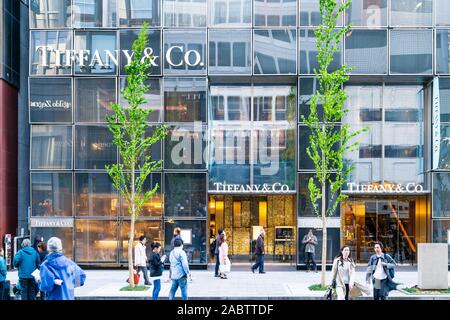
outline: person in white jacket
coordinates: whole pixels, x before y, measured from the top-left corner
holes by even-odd
[[[142,270],[144,277],[145,281],[144,285],[151,285],[151,283],[149,279],[147,267],[147,263],[148,259],[146,253],[146,245],[147,240],[145,236],[140,236],[139,238],[139,242],[135,247],[134,253],[135,255],[135,262],[134,264],[137,269],[138,275]]]

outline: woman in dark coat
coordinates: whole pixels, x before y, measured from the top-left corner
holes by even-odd
[[[150,255],[149,260],[150,276],[153,282],[154,287],[152,296],[153,300],[157,300],[161,287],[161,281],[162,275],[164,268],[164,261],[166,257],[165,255],[161,257],[160,255],[161,249],[161,243],[155,242],[151,244],[152,253]]]

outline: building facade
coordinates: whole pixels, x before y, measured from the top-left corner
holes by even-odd
[[[112,113],[111,102],[125,103],[119,92],[126,85],[124,68],[131,56],[131,46],[145,20],[150,24],[147,54],[153,54],[146,107],[154,109],[148,120],[152,128],[164,123],[170,128],[167,137],[152,149],[152,158],[163,160],[163,168],[149,177],[146,188],[160,185],[157,195],[146,203],[137,223],[135,237],[144,234],[152,241],[161,241],[168,252],[174,228],[180,226],[190,264],[205,267],[211,257],[210,247],[218,228],[226,228],[233,261],[250,261],[256,234],[261,226],[267,230],[266,251],[269,261],[289,262],[300,267],[304,264],[302,237],[313,227],[321,243],[321,223],[312,211],[307,189],[308,179],[314,170],[306,151],[309,131],[301,119],[308,114],[310,98],[318,84],[313,71],[317,64],[314,29],[321,23],[317,0],[29,0],[29,42],[30,208],[29,228],[33,237],[62,237],[66,253],[81,264],[121,265],[127,261],[127,240],[130,221],[126,207],[114,189],[104,166],[121,160],[106,125],[105,116]],[[353,129],[368,128],[359,138],[359,149],[347,155],[344,161],[356,167],[343,191],[350,195],[328,223],[328,262],[343,244],[350,245],[358,262],[366,262],[376,240],[381,240],[396,260],[402,263],[415,263],[417,242],[449,242],[450,224],[450,182],[448,142],[450,135],[450,2],[443,0],[353,0],[353,4],[339,22],[341,26],[351,23],[353,27],[345,36],[331,68],[345,64],[354,68],[345,89],[349,96],[345,106],[349,111],[343,121]],[[318,245],[316,255],[320,257],[321,249]]]

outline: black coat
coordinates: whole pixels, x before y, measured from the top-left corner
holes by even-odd
[[[256,255],[264,255],[264,238],[260,235],[257,239],[256,241],[255,252]]]
[[[150,255],[149,262],[150,273],[150,277],[155,277],[162,276],[163,268],[164,268],[164,264],[161,260],[160,254],[152,252]]]

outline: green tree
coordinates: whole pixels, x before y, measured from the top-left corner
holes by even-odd
[[[309,145],[307,149],[307,153],[314,163],[315,172],[309,180],[308,185],[309,194],[314,212],[322,221],[323,234],[321,263],[322,267],[321,280],[322,287],[326,287],[327,225],[327,218],[333,215],[339,203],[348,196],[339,193],[347,177],[354,168],[352,165],[344,166],[344,155],[349,152],[358,148],[358,142],[351,142],[353,138],[367,129],[351,132],[349,124],[339,123],[348,110],[342,108],[347,97],[342,85],[350,78],[348,74],[351,69],[344,65],[337,70],[330,72],[329,68],[334,58],[335,53],[340,49],[341,40],[351,26],[336,29],[336,23],[342,16],[347,8],[351,5],[351,0],[344,3],[340,0],[320,0],[320,10],[322,21],[315,32],[317,40],[316,45],[317,49],[318,69],[313,70],[317,77],[319,85],[317,91],[310,99],[310,113],[308,117],[302,116],[302,120],[307,124],[310,130]],[[330,190],[329,206],[327,208],[326,197],[327,186]],[[318,105],[322,105],[323,115],[319,116]]]
[[[144,23],[138,39],[133,42],[132,49],[134,53],[131,63],[125,67],[126,75],[126,87],[120,92],[128,103],[128,107],[123,107],[116,103],[111,104],[114,114],[106,117],[109,129],[113,136],[113,141],[118,147],[121,163],[106,166],[106,170],[111,178],[115,188],[128,206],[128,212],[131,217],[131,223],[128,244],[128,262],[130,286],[134,288],[133,265],[133,258],[132,254],[135,228],[135,223],[143,206],[157,191],[159,187],[157,183],[152,189],[144,191],[143,187],[147,177],[152,171],[160,169],[162,161],[153,161],[150,152],[151,146],[161,140],[167,133],[166,126],[158,126],[152,135],[147,135],[149,126],[146,121],[151,110],[140,107],[147,102],[144,95],[151,89],[145,83],[149,76],[148,72],[153,56],[143,56],[143,51],[147,46],[147,34],[148,24]]]

